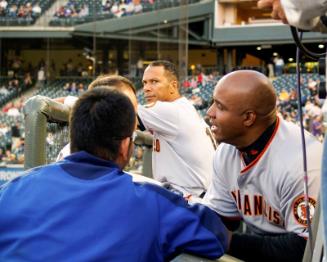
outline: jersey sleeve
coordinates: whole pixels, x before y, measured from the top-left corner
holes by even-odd
[[[78,99],[78,97],[72,96],[67,96],[64,101],[64,105],[66,105],[71,109],[75,104]]]
[[[56,162],[63,160],[66,156],[70,155],[70,143],[65,146],[64,147],[59,153],[56,159]]]
[[[159,134],[169,136],[176,136],[178,132],[178,128],[179,116],[178,112],[173,104],[168,102],[162,102],[158,101],[154,106],[148,108],[139,104],[138,109],[138,115],[143,123],[147,130],[156,132]]]
[[[222,256],[226,250],[228,245],[228,232],[218,215],[206,206],[199,204],[190,205],[180,196],[163,189],[158,200],[160,216],[159,237],[159,242],[166,261],[181,253],[188,253],[197,255],[203,257],[214,259]]]
[[[295,179],[288,179],[287,184],[283,185],[283,188],[281,192],[281,211],[284,218],[286,231],[293,232],[301,236],[306,237],[308,236],[307,227],[306,205],[305,202],[304,192],[303,165],[298,165],[286,174],[285,173],[285,177],[292,177]],[[321,158],[321,155],[309,156],[310,152],[308,150],[308,172],[307,170],[308,178],[308,200],[310,211],[310,217],[313,217],[315,208],[319,193],[320,187]],[[319,150],[321,152],[321,147],[315,147],[315,153],[319,154]],[[290,172],[293,172],[298,175],[291,174]]]
[[[213,178],[206,193],[202,203],[214,210],[219,214],[227,218],[236,219],[240,219],[240,215],[236,205],[229,190],[229,182],[225,179],[227,174],[223,174],[219,167],[219,164],[221,145],[215,155],[213,166],[214,171]]]

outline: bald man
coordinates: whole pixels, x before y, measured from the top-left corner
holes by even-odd
[[[237,228],[238,222],[243,219],[250,233],[239,234],[233,233],[229,253],[234,256],[246,261],[301,261],[308,235],[307,228],[307,220],[303,188],[303,166],[300,128],[294,124],[285,121],[276,115],[276,96],[272,85],[264,75],[256,71],[242,70],[233,72],[223,77],[218,83],[214,90],[213,98],[214,102],[207,112],[212,126],[212,131],[220,144],[215,154],[214,161],[214,175],[213,180],[204,199],[205,203],[223,217],[226,224],[231,230]],[[306,131],[305,135],[307,152],[310,218],[312,217],[318,196],[322,151],[322,145]]]

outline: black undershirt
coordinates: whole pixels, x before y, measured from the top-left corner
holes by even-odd
[[[244,148],[240,149],[239,149],[242,155],[244,161],[246,165],[249,165],[252,161],[256,159],[257,156],[261,153],[272,136],[274,132],[277,122],[277,120],[267,128],[257,140],[250,145]]]

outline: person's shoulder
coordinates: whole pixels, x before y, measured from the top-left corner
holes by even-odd
[[[283,137],[288,145],[295,144],[300,144],[301,142],[300,137],[301,139],[301,130],[300,126],[292,122],[282,119],[280,121],[280,125],[279,130],[281,137]],[[312,141],[314,144],[321,145],[321,141],[320,143],[311,133],[306,130],[303,132],[305,133],[305,137],[307,141]]]
[[[40,166],[27,170],[20,175],[5,183],[0,186],[0,191],[5,190],[11,187],[14,187],[23,184],[34,183],[34,180],[38,179],[39,176],[43,177],[43,173],[49,173],[50,169],[54,168],[53,167],[53,165],[42,165],[44,166]]]
[[[217,148],[215,154],[217,156],[220,158],[222,158],[222,157],[226,158],[233,155],[238,153],[238,151],[235,146],[225,143],[220,143]]]
[[[140,181],[142,180],[138,180],[133,177],[133,182],[136,187],[141,191],[144,191],[149,197],[150,195],[155,198],[160,199],[159,201],[162,203],[165,202],[169,202],[175,205],[179,205],[184,206],[186,202],[182,196],[182,195],[177,194],[168,190],[162,186],[161,187],[161,183],[157,182],[152,182],[151,180],[153,179],[146,180]]]
[[[279,132],[276,134],[277,136],[276,142],[273,145],[273,152],[275,153],[275,157],[277,157],[276,154],[279,155],[279,161],[285,165],[283,166],[292,168],[297,166],[301,158],[302,160],[302,154],[298,153],[302,151],[302,145],[301,132],[300,128],[297,124],[284,120],[282,120],[279,128]],[[315,158],[320,159],[322,154],[323,146],[321,142],[309,132],[305,130],[304,132],[305,138],[306,147],[308,159],[312,159],[310,161]]]

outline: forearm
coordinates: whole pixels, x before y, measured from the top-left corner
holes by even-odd
[[[233,256],[246,261],[266,261],[264,262],[273,261],[301,261],[302,259],[306,243],[305,239],[293,233],[286,233],[288,234],[272,235],[268,235],[260,236],[262,235],[242,234],[233,234],[231,241],[230,246],[228,253]]]

